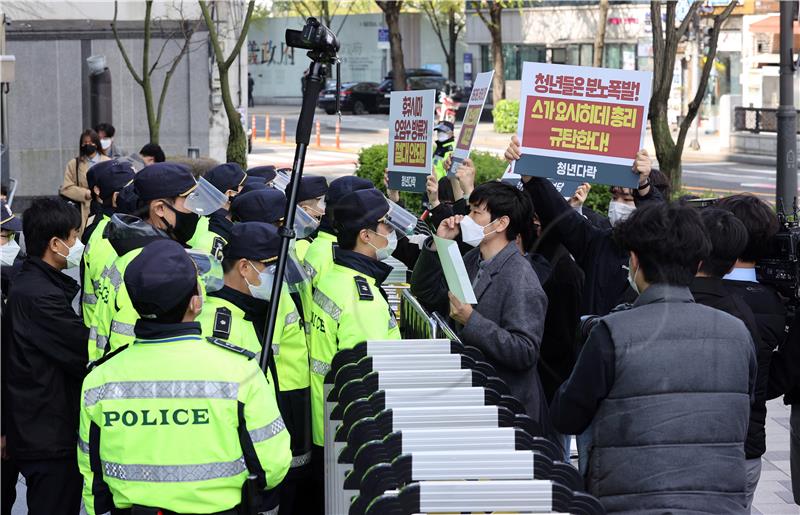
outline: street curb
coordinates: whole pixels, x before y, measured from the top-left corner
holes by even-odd
[[[736,153],[730,153],[726,156],[729,161],[745,164],[749,164],[774,167],[778,166],[776,157]]]

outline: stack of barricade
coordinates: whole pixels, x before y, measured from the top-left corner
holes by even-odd
[[[490,512],[604,514],[600,501],[582,492],[582,479],[574,466],[562,462],[563,451],[555,444],[541,436],[541,429],[525,412],[479,350],[451,340],[420,339],[416,340],[368,341],[336,354],[324,385],[326,513],[330,515],[385,515]]]

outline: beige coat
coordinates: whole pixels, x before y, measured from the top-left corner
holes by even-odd
[[[68,161],[65,169],[63,182],[60,188],[59,193],[64,196],[75,202],[80,206],[81,214],[81,222],[80,233],[82,234],[85,229],[90,210],[90,200],[86,200],[89,192],[87,178],[87,173],[90,167],[89,159],[82,157],[78,159],[73,158]],[[105,161],[110,159],[100,153],[99,161]]]

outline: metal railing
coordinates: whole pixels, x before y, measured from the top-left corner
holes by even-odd
[[[777,108],[763,108],[741,107],[735,107],[734,112],[734,130],[755,133],[759,133],[763,132],[770,133],[777,133]],[[800,133],[800,111],[798,111],[798,128],[797,133]]]

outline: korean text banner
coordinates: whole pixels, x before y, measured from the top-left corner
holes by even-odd
[[[426,178],[432,171],[433,137],[433,123],[436,93],[435,89],[422,91],[395,91],[391,92],[388,158],[389,188],[401,191],[426,192]]]
[[[469,157],[470,150],[492,81],[494,71],[491,71],[478,74],[475,81],[465,112],[458,138],[453,152],[451,158],[452,162],[448,174],[453,175],[463,161]]]
[[[524,62],[523,69],[518,134],[521,144],[522,156],[513,166],[517,174],[545,177],[558,181],[599,183],[635,188],[638,184],[638,176],[631,171],[636,153],[643,146],[653,76],[648,72]]]

